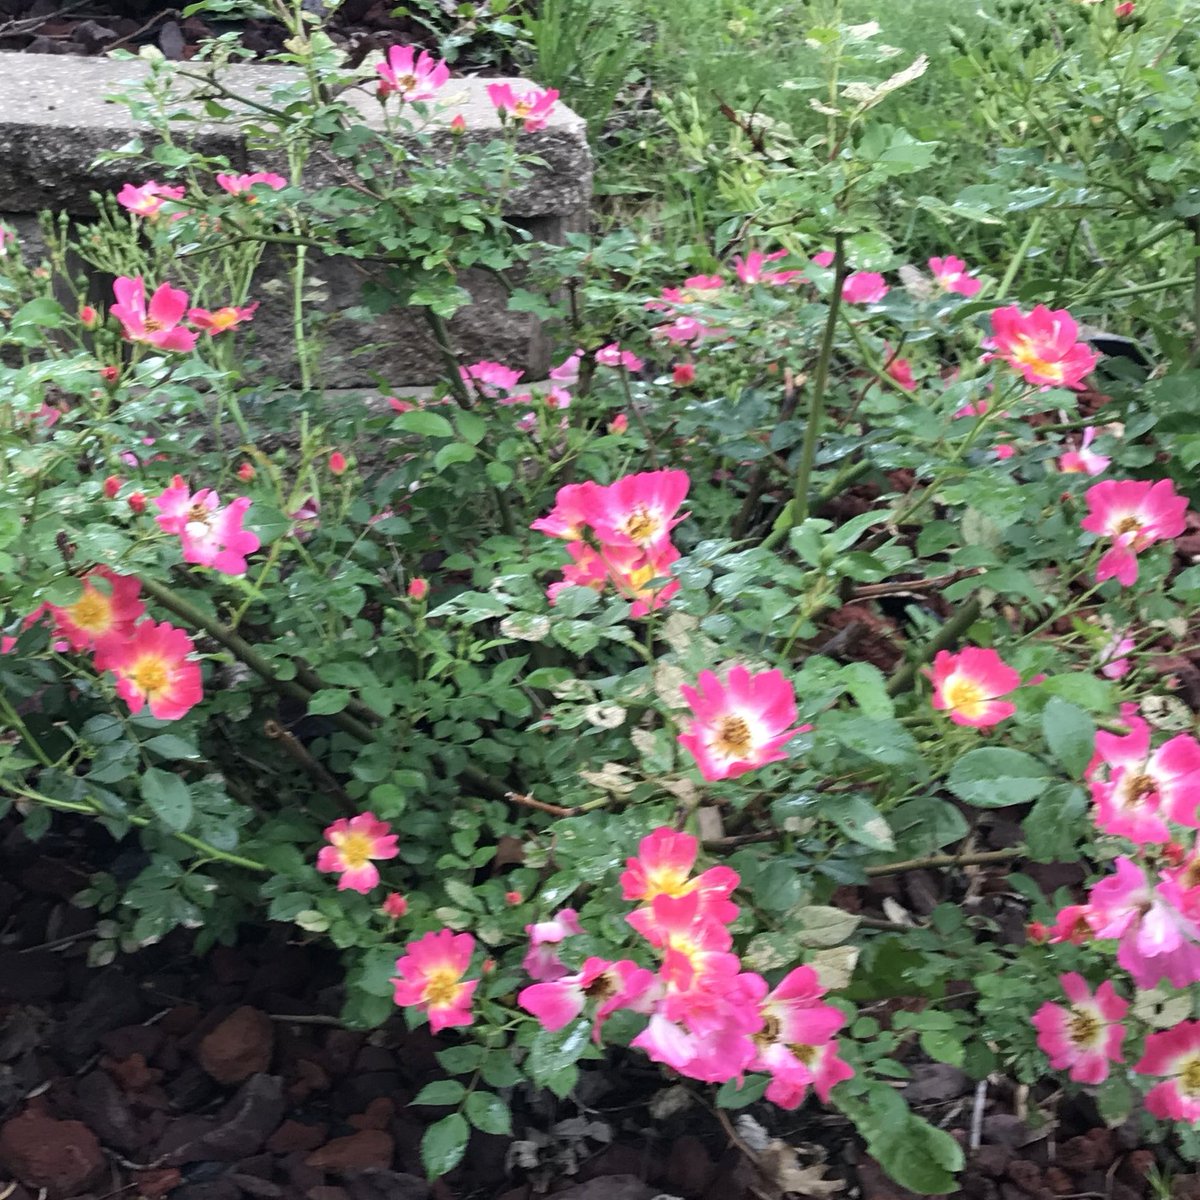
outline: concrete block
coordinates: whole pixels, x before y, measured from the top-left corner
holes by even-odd
[[[137,174],[128,164],[95,162],[101,151],[117,149],[145,131],[124,106],[109,99],[144,78],[149,68],[144,62],[0,52],[0,220],[10,221],[44,208],[86,217],[92,192],[112,192]],[[431,382],[444,370],[421,313],[405,310],[388,313],[366,326],[339,314],[359,303],[365,264],[347,259],[314,257],[312,268],[329,293],[321,365],[326,386],[355,387],[381,382],[396,387]],[[521,148],[542,160],[528,179],[503,197],[505,213],[543,243],[559,242],[565,230],[585,227],[592,182],[592,167],[583,120],[560,104],[543,130],[522,134]],[[496,359],[540,377],[548,367],[546,346],[536,321],[527,315],[507,313],[500,284],[482,272],[467,271],[461,280],[474,300],[449,323],[452,343],[465,360]],[[487,79],[453,79],[442,89],[430,127],[434,160],[449,157],[462,140],[491,141],[501,126],[486,93]],[[268,148],[248,148],[239,130],[195,111],[193,120],[179,122],[179,137],[207,154],[226,156],[234,171],[279,168],[279,155]],[[264,359],[264,371],[295,383],[289,314],[284,297],[267,294],[250,330],[256,335],[253,352]],[[297,75],[285,66],[235,64],[221,69],[220,80],[238,95],[270,105],[273,93]],[[373,127],[383,127],[382,113],[370,82],[342,94]],[[317,187],[337,179],[337,166],[330,160],[314,159],[305,180]],[[448,126],[460,114],[466,123],[465,133],[455,134]],[[204,71],[203,64],[182,64],[188,71]]]

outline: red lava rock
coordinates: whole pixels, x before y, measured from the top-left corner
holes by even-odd
[[[711,1181],[714,1167],[706,1148],[699,1138],[692,1135],[684,1135],[675,1140],[668,1157],[665,1172],[665,1183],[670,1191],[676,1191],[688,1196],[701,1194]]]
[[[1200,1174],[1176,1175],[1172,1181],[1172,1200],[1200,1200]]]
[[[348,1192],[341,1187],[321,1185],[310,1189],[305,1193],[306,1200],[350,1200]]]
[[[0,1163],[23,1183],[34,1189],[46,1189],[50,1200],[75,1196],[100,1179],[105,1169],[105,1160],[96,1136],[80,1121],[58,1121],[44,1114],[28,1111],[7,1122],[0,1131]]]
[[[300,1103],[314,1092],[327,1090],[331,1083],[329,1075],[319,1064],[307,1059],[300,1059],[295,1064],[295,1080],[288,1085],[287,1094],[292,1103]]]
[[[328,1128],[325,1123],[309,1124],[289,1119],[284,1122],[267,1141],[266,1149],[276,1154],[286,1154],[298,1151],[311,1152],[326,1141]]]
[[[612,1175],[599,1177],[556,1194],[556,1200],[653,1200],[659,1193],[635,1175]]]
[[[391,1135],[380,1130],[366,1129],[345,1137],[334,1139],[321,1148],[308,1155],[304,1161],[307,1166],[329,1171],[377,1168],[387,1168],[391,1167],[394,1145]]]
[[[1142,1183],[1156,1161],[1156,1157],[1153,1151],[1146,1149],[1139,1149],[1131,1152],[1124,1157],[1118,1169],[1117,1178],[1127,1184],[1136,1186]]]
[[[963,1196],[973,1200],[999,1200],[1000,1192],[999,1188],[995,1181],[974,1170],[967,1169],[960,1178],[960,1185]]]
[[[134,1178],[138,1194],[148,1200],[162,1200],[183,1182],[181,1172],[175,1168],[167,1168],[141,1172],[137,1173]]]
[[[145,1062],[150,1062],[162,1047],[165,1040],[165,1034],[160,1024],[126,1026],[111,1031],[103,1036],[100,1040],[101,1047],[115,1059],[127,1059],[134,1054],[140,1054]]]
[[[395,1114],[395,1105],[391,1097],[378,1097],[371,1101],[364,1112],[348,1118],[348,1123],[357,1130],[387,1130]]]
[[[1072,1194],[1077,1190],[1072,1178],[1067,1172],[1057,1167],[1049,1167],[1045,1173],[1045,1182],[1051,1191],[1057,1195],[1067,1195]]]
[[[1092,1130],[1082,1136],[1069,1139],[1057,1148],[1056,1162],[1061,1168],[1072,1173],[1096,1170],[1103,1171],[1113,1162],[1115,1155],[1114,1139],[1111,1131],[1103,1128]]]
[[[161,1080],[164,1074],[160,1069],[148,1067],[145,1057],[140,1053],[133,1053],[127,1059],[121,1060],[106,1056],[101,1061],[101,1066],[127,1091],[136,1092],[141,1091]]]
[[[184,1036],[193,1030],[203,1015],[202,1010],[197,1006],[189,1004],[183,1004],[170,1009],[158,1023],[158,1027],[162,1029],[166,1035],[176,1037]]]
[[[1031,1196],[1036,1196],[1042,1188],[1042,1171],[1036,1164],[1022,1159],[1014,1159],[1005,1167],[1005,1175],[1025,1193]]]
[[[987,1175],[994,1177],[998,1177],[1003,1174],[1006,1166],[1012,1156],[1012,1152],[1008,1147],[1000,1145],[982,1145],[974,1152],[971,1161],[978,1170]]]
[[[275,1033],[273,1024],[266,1014],[248,1005],[237,1009],[203,1038],[198,1049],[197,1058],[202,1068],[217,1082],[228,1084],[240,1083],[252,1075],[265,1072],[271,1061]]]
[[[507,1191],[498,1197],[497,1200],[530,1200],[531,1196],[531,1185],[526,1185]]]
[[[251,1197],[256,1197],[262,1200],[281,1200],[286,1194],[281,1186],[261,1177],[234,1172],[229,1177],[230,1182],[235,1183],[244,1195]]]

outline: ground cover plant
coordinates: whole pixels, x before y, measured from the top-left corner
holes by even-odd
[[[127,99],[159,135],[125,150],[130,181],[77,230],[49,218],[42,262],[5,237],[0,432],[2,802],[36,839],[55,821],[90,819],[136,851],[136,870],[99,874],[80,898],[107,918],[96,963],[191,928],[201,953],[257,921],[284,922],[343,951],[348,1024],[377,1026],[396,1012],[444,1037],[443,1079],[418,1098],[451,1109],[424,1134],[428,1173],[452,1170],[474,1129],[502,1134],[531,1088],[569,1096],[588,1062],[623,1046],[712,1091],[719,1106],[827,1104],[841,1111],[898,1183],[924,1193],[951,1192],[963,1149],[898,1095],[910,1046],[981,1081],[994,1073],[1089,1090],[1102,1116],[1194,1159],[1200,1106],[1200,744],[1163,668],[1194,641],[1195,370],[1194,279],[1122,283],[1145,247],[1193,239],[1187,30],[1168,8],[1073,7],[1070,43],[1046,42],[1046,85],[1098,140],[1027,142],[988,191],[933,199],[941,145],[899,123],[894,108],[929,68],[881,46],[876,30],[815,12],[808,36],[824,76],[810,131],[781,131],[731,109],[711,243],[685,246],[620,228],[533,254],[505,219],[501,198],[532,168],[524,147],[559,102],[554,90],[491,87],[499,133],[440,159],[428,131],[451,74],[444,60],[410,45],[353,69],[303,6],[281,8],[292,75],[252,110],[219,82],[235,38],[208,48],[216,72],[157,61],[146,90]],[[447,377],[428,399],[390,393],[374,404],[325,395],[315,252],[371,262],[379,278],[361,321],[395,304],[420,306],[446,354]],[[550,321],[562,351],[545,385],[504,363],[457,361],[444,322],[466,299],[457,274],[480,264],[509,281],[512,307]],[[1030,921],[1028,935],[958,903],[861,922],[843,889],[898,872],[1000,862]],[[245,174],[189,148],[178,102],[189,93],[281,153],[275,169]],[[265,305],[288,312],[301,388],[284,398],[256,373],[255,323]],[[1081,323],[1117,311],[1149,349],[1104,357]],[[1108,247],[1108,286],[1075,285],[1072,230]],[[1087,883],[1047,895],[1022,865],[1082,862]],[[1046,273],[1017,284],[1035,241],[1052,227],[1067,237]],[[1044,208],[1016,248],[977,236],[1028,207]],[[1081,98],[1103,71],[1129,82],[1097,123]],[[904,238],[896,207],[936,217],[937,243]],[[344,100],[347,87],[373,92],[387,120],[368,128]],[[103,298],[82,290],[71,254],[113,279]],[[1008,846],[979,849],[996,813],[1018,830]],[[261,286],[266,250],[285,264],[283,286]]]

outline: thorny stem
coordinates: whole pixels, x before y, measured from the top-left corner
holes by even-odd
[[[864,873],[871,878],[926,868],[977,865],[1006,862],[1026,856],[1029,852],[1023,845],[999,850],[957,855],[951,854],[936,855],[864,868]]]
[[[460,408],[467,411],[473,407],[472,398],[462,378],[458,359],[451,345],[447,328],[443,318],[431,308],[427,306],[422,310],[441,356],[446,366],[451,389]],[[496,502],[502,530],[508,537],[516,536],[516,524],[507,496],[499,486],[493,486],[492,491]]]
[[[911,685],[919,666],[960,638],[980,614],[982,606],[979,597],[974,597],[949,619],[931,641],[920,650],[918,658],[905,663],[890,679],[886,689],[889,696],[894,696],[904,691]]]
[[[200,839],[186,833],[163,829],[151,819],[136,815],[124,814],[118,818],[140,828],[154,827],[196,850],[208,858],[258,872],[269,873],[270,868],[258,861],[222,850]],[[97,817],[114,816],[93,804],[68,801],[48,796],[27,788],[10,784],[11,791],[23,798],[55,810]]]
[[[43,766],[50,768],[55,765],[40,744],[34,737],[23,720],[4,694],[0,691],[0,711],[16,731],[20,734],[26,745]]]
[[[783,541],[792,528],[801,523],[808,515],[808,492],[819,436],[844,284],[847,273],[844,234],[835,234],[834,279],[827,318],[814,377],[800,462],[795,479],[794,494],[791,502],[763,543],[764,549],[773,549]]]

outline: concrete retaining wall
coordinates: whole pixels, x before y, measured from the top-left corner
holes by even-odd
[[[142,182],[127,163],[95,164],[100,151],[117,149],[143,130],[124,106],[106,99],[144,76],[149,68],[141,62],[0,52],[0,218],[22,231],[33,229],[32,213],[44,208],[84,217],[89,211],[89,192],[112,192],[127,180]],[[332,315],[323,333],[322,382],[331,387],[415,385],[432,382],[444,368],[419,312],[390,312],[367,326],[337,314],[359,303],[364,264],[347,259],[314,259],[311,269],[329,297],[323,308]],[[593,177],[584,121],[560,104],[543,130],[522,135],[521,148],[543,160],[526,183],[503,197],[504,212],[541,242],[558,242],[566,231],[585,227]],[[480,272],[467,271],[460,280],[474,298],[449,324],[455,348],[466,360],[493,359],[524,369],[529,377],[543,377],[549,363],[535,319],[506,311],[501,284]],[[442,90],[432,131],[434,156],[450,155],[458,139],[490,141],[500,126],[486,92],[487,79],[452,79]],[[180,135],[203,153],[227,156],[235,172],[279,168],[279,156],[267,150],[248,151],[237,129],[208,119],[179,123]],[[267,293],[252,327],[258,338],[252,352],[264,359],[267,372],[295,383],[286,300]],[[270,103],[271,91],[292,74],[286,67],[237,64],[223,69],[220,78],[236,93]],[[346,93],[368,124],[382,126],[381,110],[369,87]],[[315,161],[306,179],[316,187],[333,180],[332,169]],[[466,123],[465,133],[452,133],[448,125],[459,114]]]

